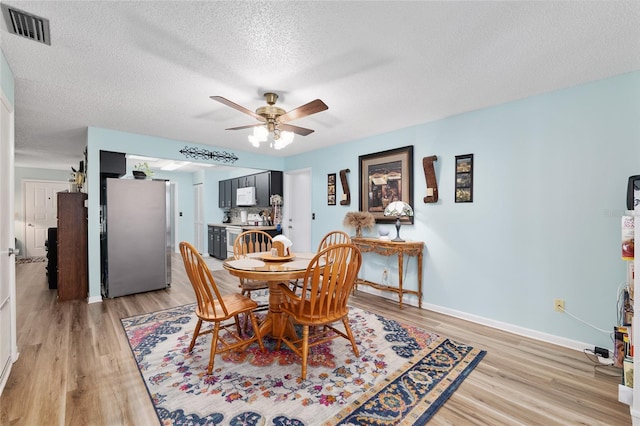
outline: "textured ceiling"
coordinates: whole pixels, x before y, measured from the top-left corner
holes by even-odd
[[[326,1],[316,2],[169,2],[105,2],[4,2],[50,21],[51,47],[9,34],[3,21],[0,44],[15,77],[16,166],[66,168],[80,159],[89,125],[241,150],[287,156],[534,95],[640,69],[640,2],[351,2]],[[319,97],[329,106],[328,110],[291,123],[316,130],[311,135],[297,139],[283,150],[255,149],[246,141],[249,130],[227,131],[223,129],[254,123],[252,118],[208,98],[218,94],[252,110],[264,104],[263,91],[279,93],[278,105],[287,111]]]

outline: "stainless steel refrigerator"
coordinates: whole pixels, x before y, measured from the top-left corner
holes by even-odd
[[[102,258],[103,296],[111,298],[131,294],[166,288],[171,282],[170,200],[170,181],[106,178],[105,203],[102,210]]]

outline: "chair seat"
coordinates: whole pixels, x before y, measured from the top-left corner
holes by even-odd
[[[196,315],[206,321],[223,321],[241,313],[245,313],[254,309],[258,306],[257,302],[245,296],[238,293],[235,293],[227,295],[221,297],[222,302],[226,307],[228,312],[225,316],[220,300],[214,300],[213,305],[210,303],[205,303],[201,310],[200,305],[196,309]]]
[[[348,307],[341,307],[329,313],[325,312],[319,312],[311,315],[311,310],[312,306],[308,300],[304,300],[302,310],[301,312],[298,303],[293,303],[289,306],[283,306],[282,309],[287,314],[296,316],[296,322],[302,325],[319,325],[330,324],[339,321],[349,313]],[[288,288],[285,284],[281,284],[283,291]]]

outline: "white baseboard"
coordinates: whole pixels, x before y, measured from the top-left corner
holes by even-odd
[[[586,348],[593,348],[595,344],[582,342],[530,329],[464,312],[424,302],[421,306],[425,309],[468,321],[529,338],[576,350],[581,352]],[[377,295],[392,300],[398,301],[398,296],[394,293],[386,292],[362,285],[359,285],[357,291],[362,291],[367,293]],[[417,296],[413,295],[406,295],[402,303],[417,307]]]
[[[100,303],[103,301],[102,296],[93,296],[88,298],[88,302],[89,304],[94,303]]]

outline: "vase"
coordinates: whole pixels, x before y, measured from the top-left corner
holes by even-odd
[[[356,227],[356,235],[354,235],[358,238],[361,238],[362,236],[362,227]]]

